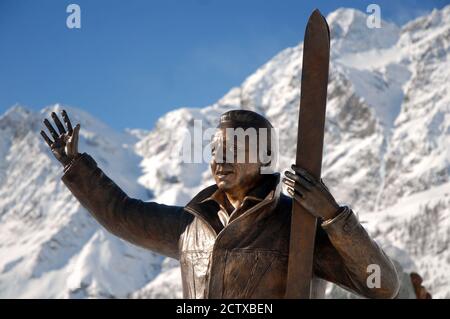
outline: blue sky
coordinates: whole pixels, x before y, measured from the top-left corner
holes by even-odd
[[[38,110],[49,104],[60,103],[84,109],[117,129],[130,128],[151,128],[159,117],[168,111],[183,106],[205,106],[216,101],[232,87],[238,85],[262,64],[284,48],[295,45],[302,40],[306,21],[315,6],[325,15],[339,7],[353,7],[365,11],[368,4],[377,2],[381,7],[382,18],[400,24],[448,4],[450,0],[356,1],[337,1],[263,0],[125,0],[0,0],[0,114],[16,103]],[[80,5],[82,28],[78,30],[66,28],[66,8],[71,2]]]

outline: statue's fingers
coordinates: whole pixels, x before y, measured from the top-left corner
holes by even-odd
[[[77,154],[78,152],[78,143],[80,126],[81,125],[77,124],[73,131],[72,135],[69,137],[67,145],[67,149],[68,155],[72,156]]]
[[[49,131],[52,136],[55,140],[59,138],[59,136],[51,124],[46,118],[44,121],[44,123],[45,125]]]
[[[286,177],[294,181],[295,181],[299,180],[299,176],[298,176],[295,174],[289,171],[285,171],[284,174]]]
[[[296,191],[298,191],[302,193],[303,194],[312,190],[312,186],[309,184],[303,181],[299,183],[296,183],[294,187]]]
[[[314,184],[307,179],[302,175],[295,174],[289,171],[286,171],[285,174],[288,178],[295,181],[300,184],[308,190],[310,190],[313,188]]]
[[[295,190],[289,187],[287,190],[289,194],[292,197],[297,201],[300,202],[303,200],[304,196],[303,194],[297,191],[293,191]]]
[[[295,181],[292,180],[288,178],[283,178],[282,181],[285,185],[293,187],[295,185]]]
[[[63,109],[61,113],[64,123],[65,121],[66,126],[68,130],[68,133],[71,135],[73,131],[72,125],[70,120],[68,116],[66,111],[64,110]]]
[[[283,178],[282,181],[283,183],[289,187],[291,187],[297,189],[301,192],[307,192],[312,190],[313,186],[307,182],[303,180],[300,179],[300,181],[295,181],[291,179],[287,178]]]
[[[51,114],[52,118],[58,129],[61,135],[66,133],[66,131],[64,127],[59,118],[55,112],[52,112]]]
[[[317,181],[316,180],[309,172],[302,168],[297,166],[298,165],[293,164],[291,167],[297,174],[301,176],[307,180],[311,183],[313,184]]]
[[[79,138],[80,124],[77,124],[74,130],[73,131],[71,146],[71,155],[75,155],[78,154],[78,146]]]
[[[48,145],[50,147],[51,147],[53,143],[52,141],[42,129],[40,133],[43,138]]]
[[[313,189],[314,185],[310,182],[307,180],[302,177],[304,176],[300,176],[300,180],[299,185],[300,185],[309,191],[311,191]]]

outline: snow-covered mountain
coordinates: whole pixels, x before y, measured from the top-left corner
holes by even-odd
[[[351,205],[372,234],[406,271],[415,270],[423,276],[434,297],[450,298],[450,180],[450,91],[448,87],[450,63],[450,5],[400,27],[384,22],[379,30],[366,27],[366,14],[352,9],[340,9],[327,16],[331,31],[331,62],[323,170],[323,178],[339,202]],[[177,263],[126,243],[106,233],[73,198],[60,181],[62,170],[38,135],[43,117],[62,106],[55,105],[36,114],[21,107],[13,107],[0,118],[0,297],[181,297],[180,276]],[[231,89],[222,99],[207,107],[178,109],[163,116],[152,131],[130,130],[119,134],[81,110],[66,108],[76,122],[81,122],[81,150],[90,153],[104,170],[131,196],[168,204],[184,204],[203,187],[212,183],[207,164],[187,164],[182,161],[180,153],[186,130],[193,131],[194,120],[203,120],[203,127],[213,127],[223,111],[239,108],[251,109],[267,116],[279,130],[279,169],[287,169],[294,158],[303,44],[285,49],[249,76],[241,86]],[[332,290],[331,296],[340,295]]]
[[[0,262],[0,297],[97,297],[126,296],[129,292],[140,288],[145,283],[153,279],[161,270],[162,257],[123,242],[104,231],[86,212],[71,195],[60,180],[61,166],[50,154],[37,133],[41,129],[42,118],[53,110],[60,110],[59,106],[43,109],[38,115],[20,107],[14,107],[0,118]],[[132,196],[144,198],[148,197],[145,189],[136,182],[140,174],[139,165],[140,160],[130,146],[137,141],[130,135],[115,132],[104,124],[81,111],[68,108],[76,123],[80,122],[83,128],[81,134],[81,149],[94,155],[101,166]]]

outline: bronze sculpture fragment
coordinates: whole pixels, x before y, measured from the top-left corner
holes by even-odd
[[[281,298],[285,297],[289,248],[292,199],[280,192],[280,174],[258,174],[263,163],[242,162],[224,162],[218,158],[218,149],[213,149],[211,168],[216,184],[204,189],[185,206],[171,206],[129,198],[98,166],[94,159],[86,153],[78,153],[79,124],[73,129],[67,113],[62,111],[64,126],[56,114],[51,113],[59,134],[48,120],[44,122],[52,138],[43,131],[41,133],[54,155],[64,166],[63,182],[80,202],[108,231],[125,240],[158,253],[180,260],[184,298]],[[338,205],[331,194],[321,181],[315,179],[300,167],[292,167],[297,175],[287,172],[284,180],[295,200],[311,214],[319,219],[315,242],[313,271],[314,277],[333,282],[360,295],[371,298],[394,298],[399,290],[399,281],[393,264],[378,245],[372,240],[349,207]],[[223,114],[220,119],[219,132],[226,128],[272,128],[268,120],[256,113],[244,110],[235,110]],[[368,266],[375,264],[381,268],[380,287],[372,287],[367,284]],[[227,148],[226,136],[222,133],[221,142],[216,144],[219,148]],[[321,297],[323,292],[317,287],[316,297]]]

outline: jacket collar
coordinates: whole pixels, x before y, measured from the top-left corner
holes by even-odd
[[[219,209],[220,198],[225,195],[218,189],[217,185],[213,185],[204,189],[199,193],[185,206],[188,211],[193,211],[206,221],[218,233],[223,227],[218,216],[217,212]],[[271,208],[274,208],[278,202],[281,188],[279,173],[275,173],[266,176],[260,184],[248,193],[248,194],[244,199],[240,215],[244,214],[248,210],[259,203],[264,202],[269,202]],[[271,212],[273,209],[269,209]],[[232,217],[233,220],[236,217]]]

